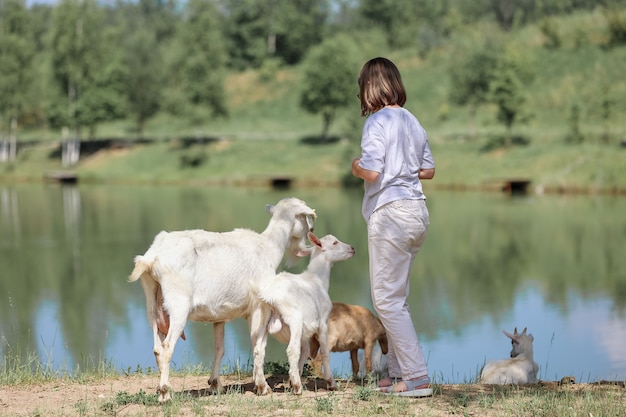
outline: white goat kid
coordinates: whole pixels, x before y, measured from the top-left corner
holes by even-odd
[[[512,347],[510,355],[511,359],[492,361],[488,362],[483,368],[480,378],[480,382],[484,384],[499,384],[503,385],[508,384],[522,384],[537,383],[536,377],[539,367],[533,358],[533,344],[534,338],[532,334],[526,334],[526,328],[519,334],[516,327],[513,334],[503,331],[504,334],[511,339]]]
[[[154,352],[160,373],[159,401],[170,400],[169,368],[176,341],[182,335],[187,320],[213,322],[214,334],[214,362],[209,384],[216,391],[222,391],[219,370],[224,351],[224,322],[243,317],[249,320],[251,338],[253,346],[258,336],[264,334],[266,322],[259,322],[258,301],[250,292],[250,285],[264,277],[273,277],[283,257],[287,255],[287,263],[294,263],[299,250],[306,247],[306,234],[313,229],[315,211],[297,198],[287,198],[266,209],[272,216],[266,229],[261,234],[244,228],[222,233],[201,230],[189,230],[159,233],[145,254],[135,258],[135,266],[128,281],[140,279],[145,293],[148,319],[154,333]],[[264,395],[272,391],[264,379],[257,381],[257,394]]]
[[[314,336],[320,341],[320,353],[322,358],[324,378],[330,391],[337,389],[330,367],[329,350],[327,344],[328,318],[332,308],[332,303],[328,293],[331,268],[335,262],[350,259],[355,253],[354,248],[331,235],[319,238],[310,231],[308,237],[313,246],[307,251],[302,251],[301,256],[310,255],[310,260],[306,270],[300,274],[284,272],[277,274],[273,279],[263,280],[258,287],[258,295],[265,305],[269,321],[267,330],[282,343],[288,343],[287,351],[290,381],[294,394],[302,394],[301,376],[304,365],[310,354],[309,339]],[[255,372],[261,370],[264,360],[265,344],[254,350]],[[255,381],[263,377],[262,373],[255,375]]]

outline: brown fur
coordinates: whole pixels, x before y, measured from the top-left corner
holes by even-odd
[[[331,352],[341,352],[350,351],[353,375],[356,379],[359,371],[358,355],[358,349],[364,349],[366,371],[368,375],[372,370],[372,351],[377,340],[380,345],[383,355],[388,353],[388,344],[386,332],[380,320],[367,308],[357,305],[333,302],[333,307],[330,314],[328,324],[328,347]],[[317,369],[318,362],[317,355],[320,343],[313,337],[310,341],[311,357],[314,369]]]

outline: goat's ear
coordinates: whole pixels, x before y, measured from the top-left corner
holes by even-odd
[[[297,257],[304,257],[309,256],[312,252],[312,248],[308,248],[304,249],[300,249],[296,254]]]
[[[322,244],[319,238],[312,232],[308,232],[307,236],[308,236],[309,241],[316,246],[317,246],[320,248],[322,248]]]
[[[271,215],[272,215],[274,210],[275,206],[270,204],[266,204],[266,212],[270,214]]]
[[[309,231],[313,231],[314,229],[314,224],[315,216],[314,214],[312,215],[305,215],[305,217]]]
[[[517,332],[516,329],[514,334],[512,334],[510,333],[504,330],[503,329],[503,333],[509,338],[513,341],[516,341]]]

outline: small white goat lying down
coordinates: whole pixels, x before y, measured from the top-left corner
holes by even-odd
[[[337,390],[330,366],[329,353],[327,345],[327,324],[332,305],[328,292],[331,267],[335,262],[349,259],[356,253],[353,247],[340,241],[336,237],[329,235],[319,238],[310,231],[308,237],[313,246],[307,251],[301,251],[302,256],[310,255],[310,260],[306,270],[300,274],[284,272],[278,274],[272,279],[263,280],[257,289],[259,297],[265,305],[268,322],[267,331],[280,341],[288,344],[287,350],[290,381],[294,394],[302,394],[301,376],[304,365],[310,354],[309,341],[314,335],[319,340],[325,381],[329,390]],[[265,344],[254,350],[255,380],[263,378],[263,373],[255,374],[263,368]]]
[[[328,321],[328,347],[331,352],[341,352],[350,351],[351,364],[354,378],[358,378],[360,367],[358,356],[359,349],[364,349],[364,365],[362,374],[366,375],[372,373],[372,352],[377,340],[384,355],[388,353],[388,342],[385,330],[379,318],[374,315],[371,311],[363,306],[334,302]],[[319,361],[316,355],[320,344],[314,336],[310,342],[312,360],[314,369],[318,369]]]
[[[511,359],[492,361],[489,362],[483,367],[480,378],[480,382],[484,384],[525,384],[537,382],[536,376],[539,368],[538,364],[533,360],[533,345],[534,337],[530,333],[526,335],[526,328],[519,334],[516,327],[513,334],[503,331],[504,334],[511,339],[512,349],[510,354]]]
[[[284,255],[293,263],[299,250],[306,247],[306,234],[313,229],[314,210],[297,198],[288,198],[266,208],[272,216],[266,229],[261,234],[244,228],[222,233],[201,230],[189,230],[159,233],[145,254],[135,258],[135,266],[128,281],[141,280],[146,299],[147,316],[154,335],[154,353],[160,372],[159,401],[170,400],[169,368],[176,341],[182,335],[187,320],[213,322],[214,334],[214,363],[209,383],[214,390],[223,390],[219,378],[219,371],[224,352],[224,322],[243,317],[249,320],[252,344],[257,343],[257,337],[265,334],[267,321],[263,321],[258,300],[251,292],[250,285],[264,278],[273,278]],[[256,390],[259,396],[272,392],[264,378],[257,380]]]

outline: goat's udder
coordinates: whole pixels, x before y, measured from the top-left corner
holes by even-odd
[[[161,290],[161,286],[157,284],[156,301],[156,309],[157,307],[156,315],[156,322],[158,330],[163,334],[167,335],[169,330],[170,324],[170,318],[168,313],[164,307],[164,301]],[[183,330],[180,336],[183,340],[187,340],[185,334]]]

